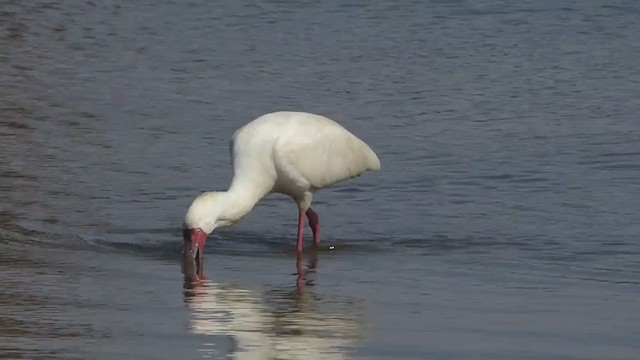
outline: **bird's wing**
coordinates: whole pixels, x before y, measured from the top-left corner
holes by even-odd
[[[317,189],[323,188],[348,179],[356,177],[368,170],[380,170],[380,163],[376,155],[367,144],[336,123],[331,122],[286,134],[279,138],[274,149],[274,162],[277,168]]]

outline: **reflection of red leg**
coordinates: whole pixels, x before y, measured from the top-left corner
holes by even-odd
[[[309,272],[316,272],[318,267],[318,259],[317,254],[312,254],[312,256],[310,257],[308,266]]]
[[[304,213],[301,211],[299,214],[298,226],[297,243],[297,251],[298,253],[302,253],[303,249],[303,240],[304,220]]]
[[[296,264],[296,275],[297,273],[296,283],[297,289],[300,294],[304,293],[304,289],[306,285],[313,286],[314,284],[312,279],[308,279],[307,276],[308,274],[317,272],[318,262],[317,254],[312,253],[308,264],[306,270],[303,266],[303,253],[297,253]]]
[[[306,211],[306,214],[309,220],[310,227],[311,227],[314,238],[314,242],[317,247],[320,243],[319,230],[319,221],[317,213],[310,208]]]
[[[302,264],[302,254],[298,252],[297,257],[296,265],[297,273],[297,279],[296,283],[298,291],[303,291],[305,278],[305,275]]]

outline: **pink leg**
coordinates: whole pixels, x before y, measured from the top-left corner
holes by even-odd
[[[303,249],[303,240],[304,220],[304,213],[300,211],[299,216],[298,226],[297,243],[297,251],[298,253],[302,253]]]
[[[320,244],[319,229],[319,221],[317,213],[310,208],[306,211],[307,218],[308,216],[310,226],[312,230],[315,245],[317,246]]]

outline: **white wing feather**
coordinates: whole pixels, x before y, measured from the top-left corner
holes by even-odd
[[[289,173],[295,172],[305,180],[312,188],[320,189],[348,179],[356,177],[368,170],[380,170],[380,163],[376,155],[364,142],[336,123],[323,121],[304,125],[303,131],[295,133],[303,135],[301,136],[290,134],[280,137],[274,150],[276,167],[285,169]]]
[[[320,189],[360,175],[368,170],[380,170],[381,166],[378,157],[368,145],[337,123],[323,116],[299,112],[277,112],[262,116],[236,131],[230,143],[231,158],[236,176],[249,177],[268,177],[277,182],[276,191],[288,193],[288,187],[295,186],[299,188]]]

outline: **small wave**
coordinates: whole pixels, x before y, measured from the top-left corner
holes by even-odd
[[[182,228],[173,227],[171,228],[138,228],[116,229],[110,229],[105,232],[107,234],[128,235],[147,234],[165,234],[177,236],[181,236],[182,232]]]
[[[23,247],[26,245],[38,245],[39,247],[73,249],[85,249],[92,245],[82,237],[76,234],[64,234],[45,232],[29,229],[13,224],[8,225],[0,229],[0,243],[10,247],[15,246]]]
[[[182,251],[182,243],[178,242],[144,242],[140,243],[130,242],[116,242],[103,239],[97,239],[93,242],[104,249],[108,249],[131,254],[161,259],[165,260],[178,259],[180,254]]]
[[[182,230],[175,228],[160,228],[156,229],[113,229],[102,234],[89,237],[89,243],[99,246],[103,250],[113,250],[139,256],[168,260],[179,260],[183,249]],[[296,254],[296,242],[294,237],[244,231],[231,230],[233,231],[217,231],[209,236],[205,250],[205,254],[213,255],[218,254],[230,256],[257,257],[267,257],[292,256]],[[305,238],[305,252],[328,253],[366,253],[382,251],[382,247],[375,245],[376,240],[322,239],[320,246],[315,247],[311,238]],[[169,235],[164,239],[143,239],[135,241],[135,235],[148,235],[151,234]],[[381,239],[378,243],[384,243]],[[112,236],[117,236],[117,240]]]

